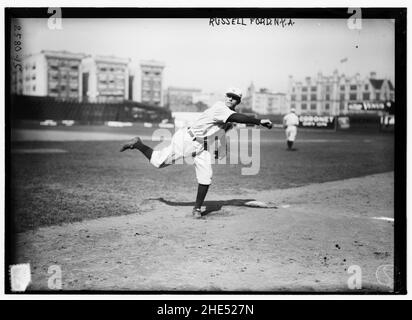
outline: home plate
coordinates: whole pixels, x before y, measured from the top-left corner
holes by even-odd
[[[277,208],[277,204],[276,206],[274,203],[259,201],[250,201],[245,203],[246,206],[254,207],[267,208]]]

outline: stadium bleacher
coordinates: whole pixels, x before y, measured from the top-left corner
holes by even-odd
[[[171,119],[171,112],[167,109],[155,106],[148,105],[132,101],[125,101],[122,103],[93,103],[87,102],[65,101],[60,100],[50,97],[44,97],[20,95],[13,95],[10,100],[10,106],[11,116],[13,120],[42,120],[46,119],[61,120],[74,120],[82,123],[97,124],[109,121],[123,121],[127,122],[140,121],[160,121],[164,119]]]

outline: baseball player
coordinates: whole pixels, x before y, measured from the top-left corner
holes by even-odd
[[[151,164],[158,168],[163,168],[172,164],[177,160],[186,157],[193,157],[193,163],[195,167],[198,188],[195,206],[192,211],[193,218],[200,218],[202,215],[201,208],[212,180],[212,165],[211,151],[207,150],[207,139],[225,132],[234,123],[240,123],[260,125],[272,129],[272,122],[268,119],[259,119],[235,112],[235,107],[241,102],[242,96],[241,90],[237,88],[229,88],[226,92],[224,102],[220,101],[216,103],[210,108],[204,111],[194,122],[190,127],[185,127],[180,129],[173,135],[170,145],[160,150],[155,150],[145,145],[138,136],[123,145],[120,151],[122,152],[128,149],[138,149],[149,160]]]
[[[297,127],[299,123],[299,120],[297,115],[296,114],[296,110],[293,108],[291,108],[290,113],[284,116],[283,121],[283,127],[285,130],[287,142],[287,150],[296,150],[292,148],[297,134]]]

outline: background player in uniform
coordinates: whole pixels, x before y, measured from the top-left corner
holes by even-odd
[[[292,148],[297,134],[297,127],[299,123],[299,119],[295,113],[296,112],[294,108],[291,108],[290,113],[284,116],[283,121],[283,126],[285,130],[288,150],[296,150]]]
[[[122,152],[128,149],[136,149],[142,152],[150,162],[153,165],[158,168],[162,168],[172,164],[177,160],[186,157],[193,157],[198,184],[198,188],[195,206],[192,213],[195,218],[202,217],[201,208],[212,180],[212,163],[211,154],[212,150],[207,150],[207,144],[204,142],[209,138],[226,132],[233,122],[238,123],[261,125],[271,129],[273,123],[268,119],[259,119],[235,112],[235,107],[241,102],[242,94],[239,88],[229,88],[226,93],[224,102],[220,101],[216,103],[210,108],[204,111],[194,122],[190,127],[185,127],[177,131],[173,136],[169,146],[160,150],[154,150],[144,144],[139,137],[136,137],[122,146],[120,151]]]

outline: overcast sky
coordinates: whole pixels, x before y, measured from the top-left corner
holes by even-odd
[[[387,77],[394,81],[394,22],[390,20],[372,20],[362,19],[362,30],[352,30],[347,27],[347,20],[311,20],[293,19],[294,25],[285,28],[250,24],[248,18],[243,21],[248,25],[222,26],[209,26],[209,19],[62,19],[62,30],[49,30],[46,19],[22,19],[24,53],[37,53],[44,49],[53,50],[65,50],[77,53],[112,55],[128,58],[137,64],[139,60],[155,59],[165,63],[164,78],[164,87],[171,86],[195,87],[208,92],[220,92],[229,86],[236,86],[245,90],[252,80],[257,88],[264,87],[277,92],[287,91],[288,76],[292,75],[297,79],[303,80],[307,76],[315,76],[320,71],[326,74],[331,74],[335,68],[348,75],[353,75],[358,71],[363,77],[376,70],[378,77]],[[346,63],[339,62],[346,57]]]

